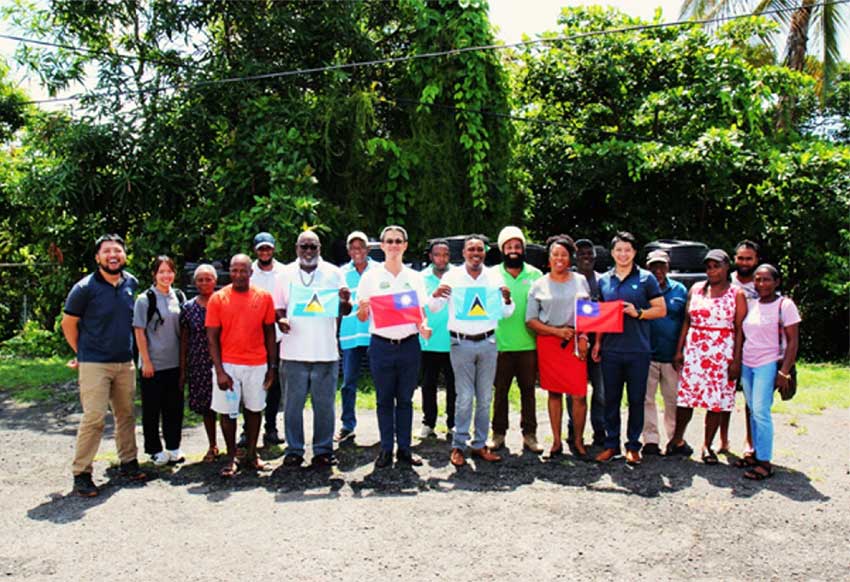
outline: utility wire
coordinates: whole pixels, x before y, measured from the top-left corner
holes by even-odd
[[[44,104],[79,100],[83,98],[117,97],[159,92],[171,89],[188,89],[242,82],[274,79],[333,71],[348,70],[357,68],[459,55],[464,53],[506,49],[570,41],[593,37],[687,26],[707,25],[749,18],[755,16],[766,16],[799,10],[804,6],[782,7],[757,13],[723,16],[713,18],[629,26],[612,29],[582,32],[563,36],[537,39],[508,44],[495,44],[466,47],[379,59],[338,64],[253,75],[209,80],[165,87],[144,88],[130,91],[105,92],[89,94],[78,94],[69,96],[23,102],[22,105],[33,104]],[[850,3],[850,0],[833,0],[805,6],[812,9]]]

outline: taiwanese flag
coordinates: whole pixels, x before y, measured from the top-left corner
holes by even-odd
[[[587,332],[622,333],[623,329],[623,301],[598,302],[582,299],[578,299],[576,305],[576,331]]]
[[[371,309],[374,325],[376,329],[411,323],[418,324],[422,322],[422,314],[416,291],[411,290],[388,295],[380,295],[371,297],[369,303]]]

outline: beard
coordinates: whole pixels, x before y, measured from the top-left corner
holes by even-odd
[[[270,258],[267,260],[260,259],[258,258],[257,260],[259,265],[263,267],[267,267],[272,264],[272,263],[274,259]]]
[[[317,266],[319,260],[319,256],[317,255],[311,259],[301,258],[299,260],[300,265],[306,267],[313,267]]]
[[[525,260],[525,253],[513,253],[504,256],[503,259],[504,266],[507,268],[521,268]]]
[[[749,268],[740,266],[736,266],[736,270],[739,276],[746,278],[748,278],[753,275],[753,274],[756,269],[755,267]]]
[[[117,275],[121,273],[124,269],[125,265],[123,264],[116,269],[112,269],[107,265],[99,265],[99,268],[108,274],[113,275]]]

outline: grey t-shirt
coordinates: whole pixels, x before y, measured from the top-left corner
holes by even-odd
[[[133,328],[144,328],[151,360],[155,371],[172,369],[179,366],[179,344],[180,328],[179,324],[180,304],[173,287],[167,295],[157,289],[153,288],[156,297],[158,309],[163,321],[154,313],[151,321],[148,321],[148,300],[146,292],[139,295],[134,305]],[[143,368],[140,355],[139,368]]]
[[[548,274],[534,282],[529,293],[525,319],[526,323],[536,318],[545,324],[557,327],[566,325],[575,326],[575,306],[576,296],[589,298],[590,290],[586,278],[581,274],[573,272],[567,282],[554,282]]]

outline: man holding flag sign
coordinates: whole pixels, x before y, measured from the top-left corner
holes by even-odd
[[[456,397],[455,418],[455,429],[450,460],[457,468],[466,464],[464,453],[467,446],[475,399],[474,434],[471,441],[472,455],[486,461],[500,461],[501,457],[491,452],[486,444],[493,384],[496,370],[497,354],[494,332],[499,319],[511,316],[515,309],[510,293],[497,269],[484,268],[486,245],[482,235],[471,235],[466,238],[463,249],[464,265],[447,273],[429,300],[428,308],[435,313],[449,305],[448,329],[451,337],[450,355],[455,378]]]
[[[644,403],[651,356],[650,331],[649,320],[666,316],[666,305],[656,278],[648,271],[637,267],[634,260],[637,253],[635,237],[627,232],[617,232],[611,243],[611,254],[616,266],[600,278],[599,287],[604,303],[598,304],[598,314],[595,306],[579,306],[578,327],[592,319],[614,328],[617,320],[621,321],[621,333],[608,332],[604,337],[599,335],[592,352],[593,359],[601,364],[605,389],[605,449],[595,457],[598,462],[607,462],[620,454],[620,405],[625,384],[628,397],[628,416],[626,450],[626,462],[632,466],[641,463],[640,440],[644,422]]]
[[[381,450],[375,462],[375,468],[384,468],[392,463],[394,445],[398,446],[396,455],[399,463],[421,467],[423,461],[411,452],[413,412],[412,402],[418,379],[420,360],[420,345],[418,334],[427,340],[432,333],[422,314],[422,304],[426,293],[421,274],[403,265],[403,255],[408,245],[407,231],[402,227],[394,225],[383,228],[380,236],[385,262],[365,272],[357,289],[358,305],[357,317],[362,321],[370,320],[371,339],[369,349],[370,367],[376,390],[378,423],[380,432]]]
[[[333,451],[335,412],[334,408],[339,358],[336,339],[337,317],[351,312],[350,293],[338,268],[322,260],[320,255],[321,245],[318,237],[313,231],[305,231],[299,235],[296,246],[297,260],[284,267],[275,290],[274,298],[278,327],[283,335],[280,345],[280,358],[283,363],[286,386],[284,403],[285,431],[287,446],[283,465],[292,468],[304,462],[305,444],[303,425],[303,416],[307,395],[310,394],[313,411],[313,452],[312,465],[317,466],[329,466],[336,463]]]

